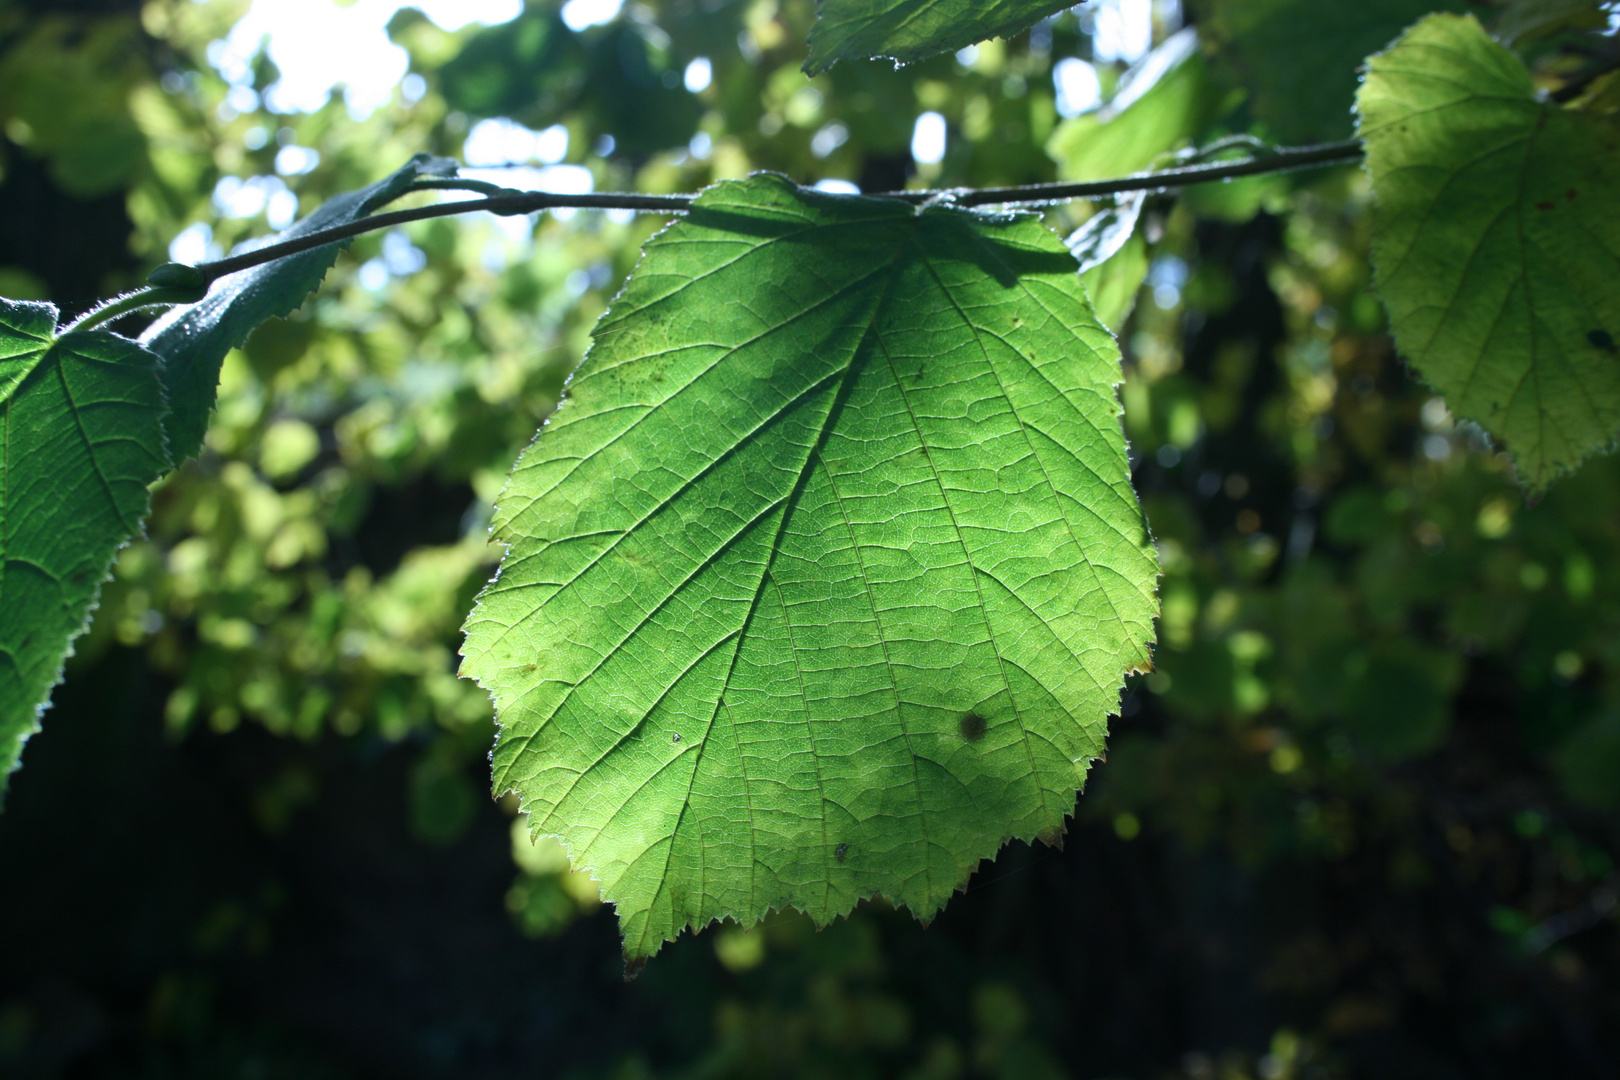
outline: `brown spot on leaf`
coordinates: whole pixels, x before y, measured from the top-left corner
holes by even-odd
[[[1548,201],[1541,201],[1536,204],[1536,208],[1541,211],[1550,211],[1555,209],[1555,203]]]
[[[648,961],[647,956],[632,958],[626,957],[624,977],[626,983],[634,981],[645,968]]]
[[[1066,824],[1061,824],[1043,831],[1036,836],[1036,840],[1046,846],[1060,851],[1063,849],[1066,830]]]
[[[835,849],[835,856],[838,862],[844,862],[849,851],[849,845],[846,841],[838,844]]]
[[[982,739],[987,729],[987,720],[977,713],[970,711],[962,717],[959,723],[959,730],[962,737],[970,742],[976,742]]]

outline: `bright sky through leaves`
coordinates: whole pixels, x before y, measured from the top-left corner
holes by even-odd
[[[1125,672],[1148,667],[1157,563],[1129,478],[1118,400],[1119,353],[1084,299],[1073,258],[1034,215],[997,216],[814,193],[765,175],[709,188],[689,214],[657,237],[602,323],[565,403],[519,462],[498,504],[494,533],[509,546],[501,571],[469,618],[463,671],[494,694],[502,731],[494,756],[496,791],[517,790],[538,834],[558,834],[618,908],[628,958],[647,957],[683,929],[729,915],[748,923],[789,904],[824,922],[879,892],[926,917],[1009,838],[1056,837],[1103,739]]]
[[[515,18],[523,10],[520,0],[358,0],[344,7],[330,0],[256,0],[223,41],[210,48],[210,60],[229,82],[250,81],[249,65],[263,43],[282,78],[268,90],[269,104],[278,111],[312,111],[324,104],[333,86],[344,83],[346,102],[357,115],[365,115],[385,101],[406,73],[408,61],[404,50],[390,42],[386,32],[387,22],[403,7],[415,7],[448,31],[473,23],[494,24]]]

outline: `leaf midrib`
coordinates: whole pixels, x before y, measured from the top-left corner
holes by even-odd
[[[846,404],[858,371],[864,369],[868,342],[872,340],[895,283],[914,246],[920,214],[914,214],[908,221],[907,236],[896,246],[882,290],[878,295],[859,337],[851,348],[850,356],[816,438],[806,453],[804,462],[787,497],[758,582],[752,591],[748,609],[734,638],[728,668],[693,761],[692,770],[675,824],[668,838],[664,866],[649,911],[655,909],[669,887],[669,868],[676,841],[692,801],[692,789],[716,719],[725,703],[742,649],[782,544],[782,538],[795,513],[812,471]],[[879,627],[891,685],[896,685],[893,668],[888,658],[887,642]],[[739,753],[739,769],[746,794],[749,780],[744,757]],[[750,813],[748,833],[751,854],[755,844],[755,831]],[[923,823],[924,839],[927,843],[927,818],[919,798],[919,816]],[[749,887],[750,902],[757,903],[751,868]],[[812,752],[818,785],[822,782],[819,770],[819,758]],[[758,863],[751,856],[750,868]],[[643,940],[651,923],[649,917]],[[917,758],[912,754],[913,770]]]

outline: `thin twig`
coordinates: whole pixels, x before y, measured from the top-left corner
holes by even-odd
[[[1098,181],[1075,183],[1054,183],[998,188],[885,192],[875,197],[890,198],[916,205],[938,200],[962,206],[1003,205],[1037,205],[1137,191],[1157,191],[1237,178],[1352,161],[1363,155],[1360,142],[1355,141],[1300,148],[1287,148],[1233,162],[1186,166]],[[482,211],[506,216],[558,209],[596,209],[678,214],[689,211],[696,196],[623,193],[564,194],[545,192],[513,192],[377,214],[194,267],[206,282],[275,260],[409,222]],[[412,187],[411,191],[470,186],[454,180],[426,180]]]
[[[1354,161],[1363,156],[1362,144],[1355,140],[1309,147],[1281,148],[1272,153],[1225,163],[1179,167],[1096,181],[1051,183],[997,188],[889,192],[880,196],[918,204],[943,198],[963,206],[998,205],[1036,205],[1139,191],[1158,191],[1237,178]]]

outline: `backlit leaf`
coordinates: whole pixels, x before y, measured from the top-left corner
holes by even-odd
[[[1157,563],[1130,483],[1117,398],[1119,355],[1085,300],[1073,259],[1032,214],[994,216],[807,191],[765,174],[709,188],[688,216],[658,236],[603,321],[565,403],[518,463],[498,504],[494,531],[509,551],[468,621],[463,672],[493,692],[502,729],[493,758],[496,791],[518,791],[536,834],[557,834],[618,909],[629,959],[646,958],[683,929],[730,915],[746,923],[789,905],[823,923],[878,893],[927,917],[1010,837],[1055,839],[1104,737],[1125,671],[1148,666]]]
[[[1358,103],[1376,204],[1373,257],[1377,288],[1388,308],[1398,347],[1420,375],[1443,395],[1453,415],[1474,420],[1507,444],[1527,485],[1538,488],[1613,441],[1620,426],[1620,291],[1615,286],[1620,244],[1620,126],[1613,117],[1582,114],[1540,99],[1517,57],[1492,41],[1472,17],[1436,15],[1417,25],[1390,50],[1374,58]]]
[[[102,331],[76,332],[57,338],[57,311],[51,305],[0,300],[0,797],[27,738],[33,734],[75,638],[82,632],[116,550],[138,533],[149,506],[147,487],[169,467],[162,434],[164,407],[156,357],[129,340]]]
[[[1026,29],[1042,18],[1074,6],[1069,0],[818,0],[818,18],[809,38],[810,56],[804,66],[806,72],[815,76],[841,60],[884,56],[906,64],[994,37],[1007,37]]]

